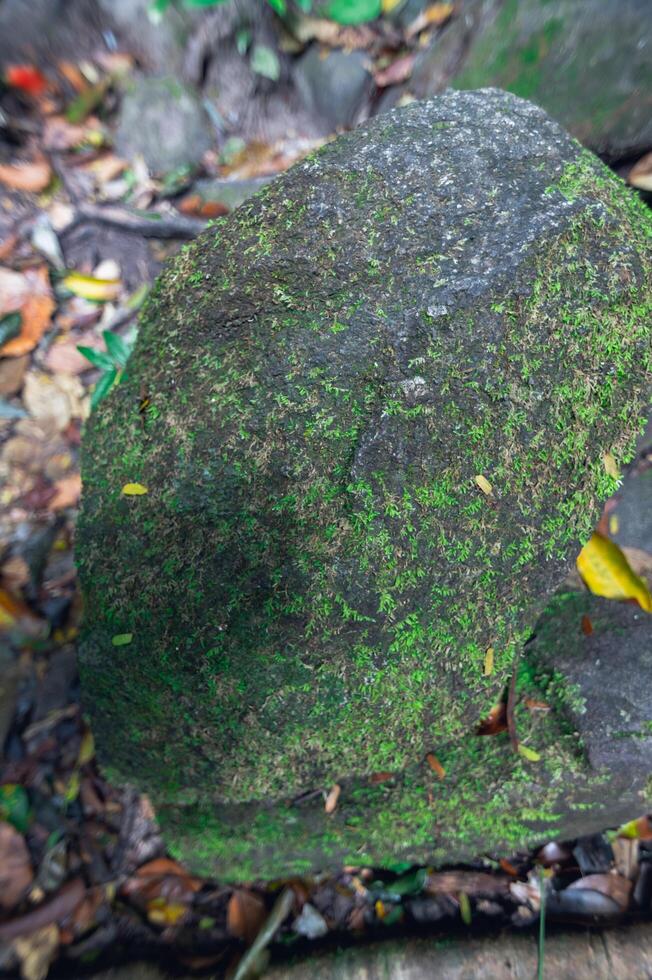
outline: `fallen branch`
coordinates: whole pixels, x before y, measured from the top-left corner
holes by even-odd
[[[81,202],[77,207],[73,224],[90,221],[111,226],[149,238],[162,239],[193,239],[207,226],[205,221],[178,215],[164,215],[154,211],[155,217],[148,218],[124,208],[100,206]]]

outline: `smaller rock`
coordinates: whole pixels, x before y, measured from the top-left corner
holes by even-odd
[[[367,102],[373,86],[373,79],[367,67],[367,56],[361,51],[345,52],[336,49],[323,58],[318,45],[312,45],[298,61],[295,70],[295,83],[307,107],[321,117],[328,131],[351,126],[364,116]]]
[[[121,155],[130,160],[140,155],[152,173],[165,174],[183,167],[195,168],[213,142],[210,120],[193,90],[170,77],[138,79],[124,97],[116,135],[116,147]]]

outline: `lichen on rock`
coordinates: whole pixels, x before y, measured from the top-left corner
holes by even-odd
[[[80,655],[85,704],[92,717],[101,760],[116,778],[131,780],[152,794],[173,849],[196,867],[233,879],[298,872],[342,862],[451,861],[590,825],[640,801],[641,781],[629,782],[607,815],[603,803],[618,774],[593,769],[562,698],[545,716],[519,711],[519,736],[542,757],[537,764],[513,753],[506,737],[476,738],[477,724],[504,695],[517,653],[598,517],[600,501],[614,488],[602,455],[627,460],[648,400],[652,374],[649,271],[652,229],[648,213],[620,182],[535,106],[496,90],[452,93],[390,113],[325,146],[212,227],[168,266],[146,306],[128,377],[93,417],[86,433],[78,560],[87,611]],[[341,784],[339,807],[331,816],[311,791]],[[137,499],[123,497],[122,485],[136,480],[149,490]],[[423,759],[433,751],[447,773],[442,781]],[[130,646],[113,647],[112,635],[132,633]],[[535,670],[527,670],[520,687],[539,685]],[[485,672],[487,648],[493,647],[493,670]]]

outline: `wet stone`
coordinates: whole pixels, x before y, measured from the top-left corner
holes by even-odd
[[[151,794],[171,850],[196,869],[233,880],[276,876],[347,864],[444,863],[590,834],[643,810],[649,798],[647,733],[639,737],[652,668],[634,607],[618,607],[614,628],[601,606],[591,648],[575,643],[575,600],[559,598],[520,660],[514,717],[526,755],[514,752],[507,734],[477,738],[477,726],[500,700],[539,615],[566,577],[616,483],[605,471],[603,455],[630,459],[650,389],[650,216],[634,194],[537,107],[496,90],[457,92],[391,112],[330,143],[213,225],[170,264],[148,300],[128,374],[89,422],[83,451],[84,495],[76,550],[87,612],[80,645],[83,696],[106,772]],[[636,686],[626,675],[626,654],[613,641],[626,628],[635,644]],[[627,724],[608,710],[613,666],[617,665]],[[125,497],[120,488],[137,481],[148,493]],[[324,810],[335,784],[341,788],[334,812]],[[531,711],[527,703],[544,700],[550,711]],[[152,408],[138,410],[145,390]]]

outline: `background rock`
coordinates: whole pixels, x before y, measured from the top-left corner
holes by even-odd
[[[418,60],[413,76],[413,90],[420,97],[439,91],[449,83],[458,88],[500,87],[540,104],[583,143],[611,160],[641,154],[652,146],[652,25],[648,0],[468,0],[441,39]]]
[[[210,120],[194,91],[172,77],[158,78],[140,78],[135,81],[125,95],[122,103],[116,135],[116,146],[120,154],[131,161],[138,155],[143,157],[150,171],[159,174],[165,174],[183,167],[191,168],[197,165],[206,151],[213,145],[214,137]]]
[[[314,44],[298,59],[294,72],[295,83],[308,109],[323,121],[324,133],[351,126],[360,120],[361,113],[365,112],[373,82],[368,66],[368,56],[362,51],[347,52],[338,50],[328,52],[325,57],[318,44]]]

